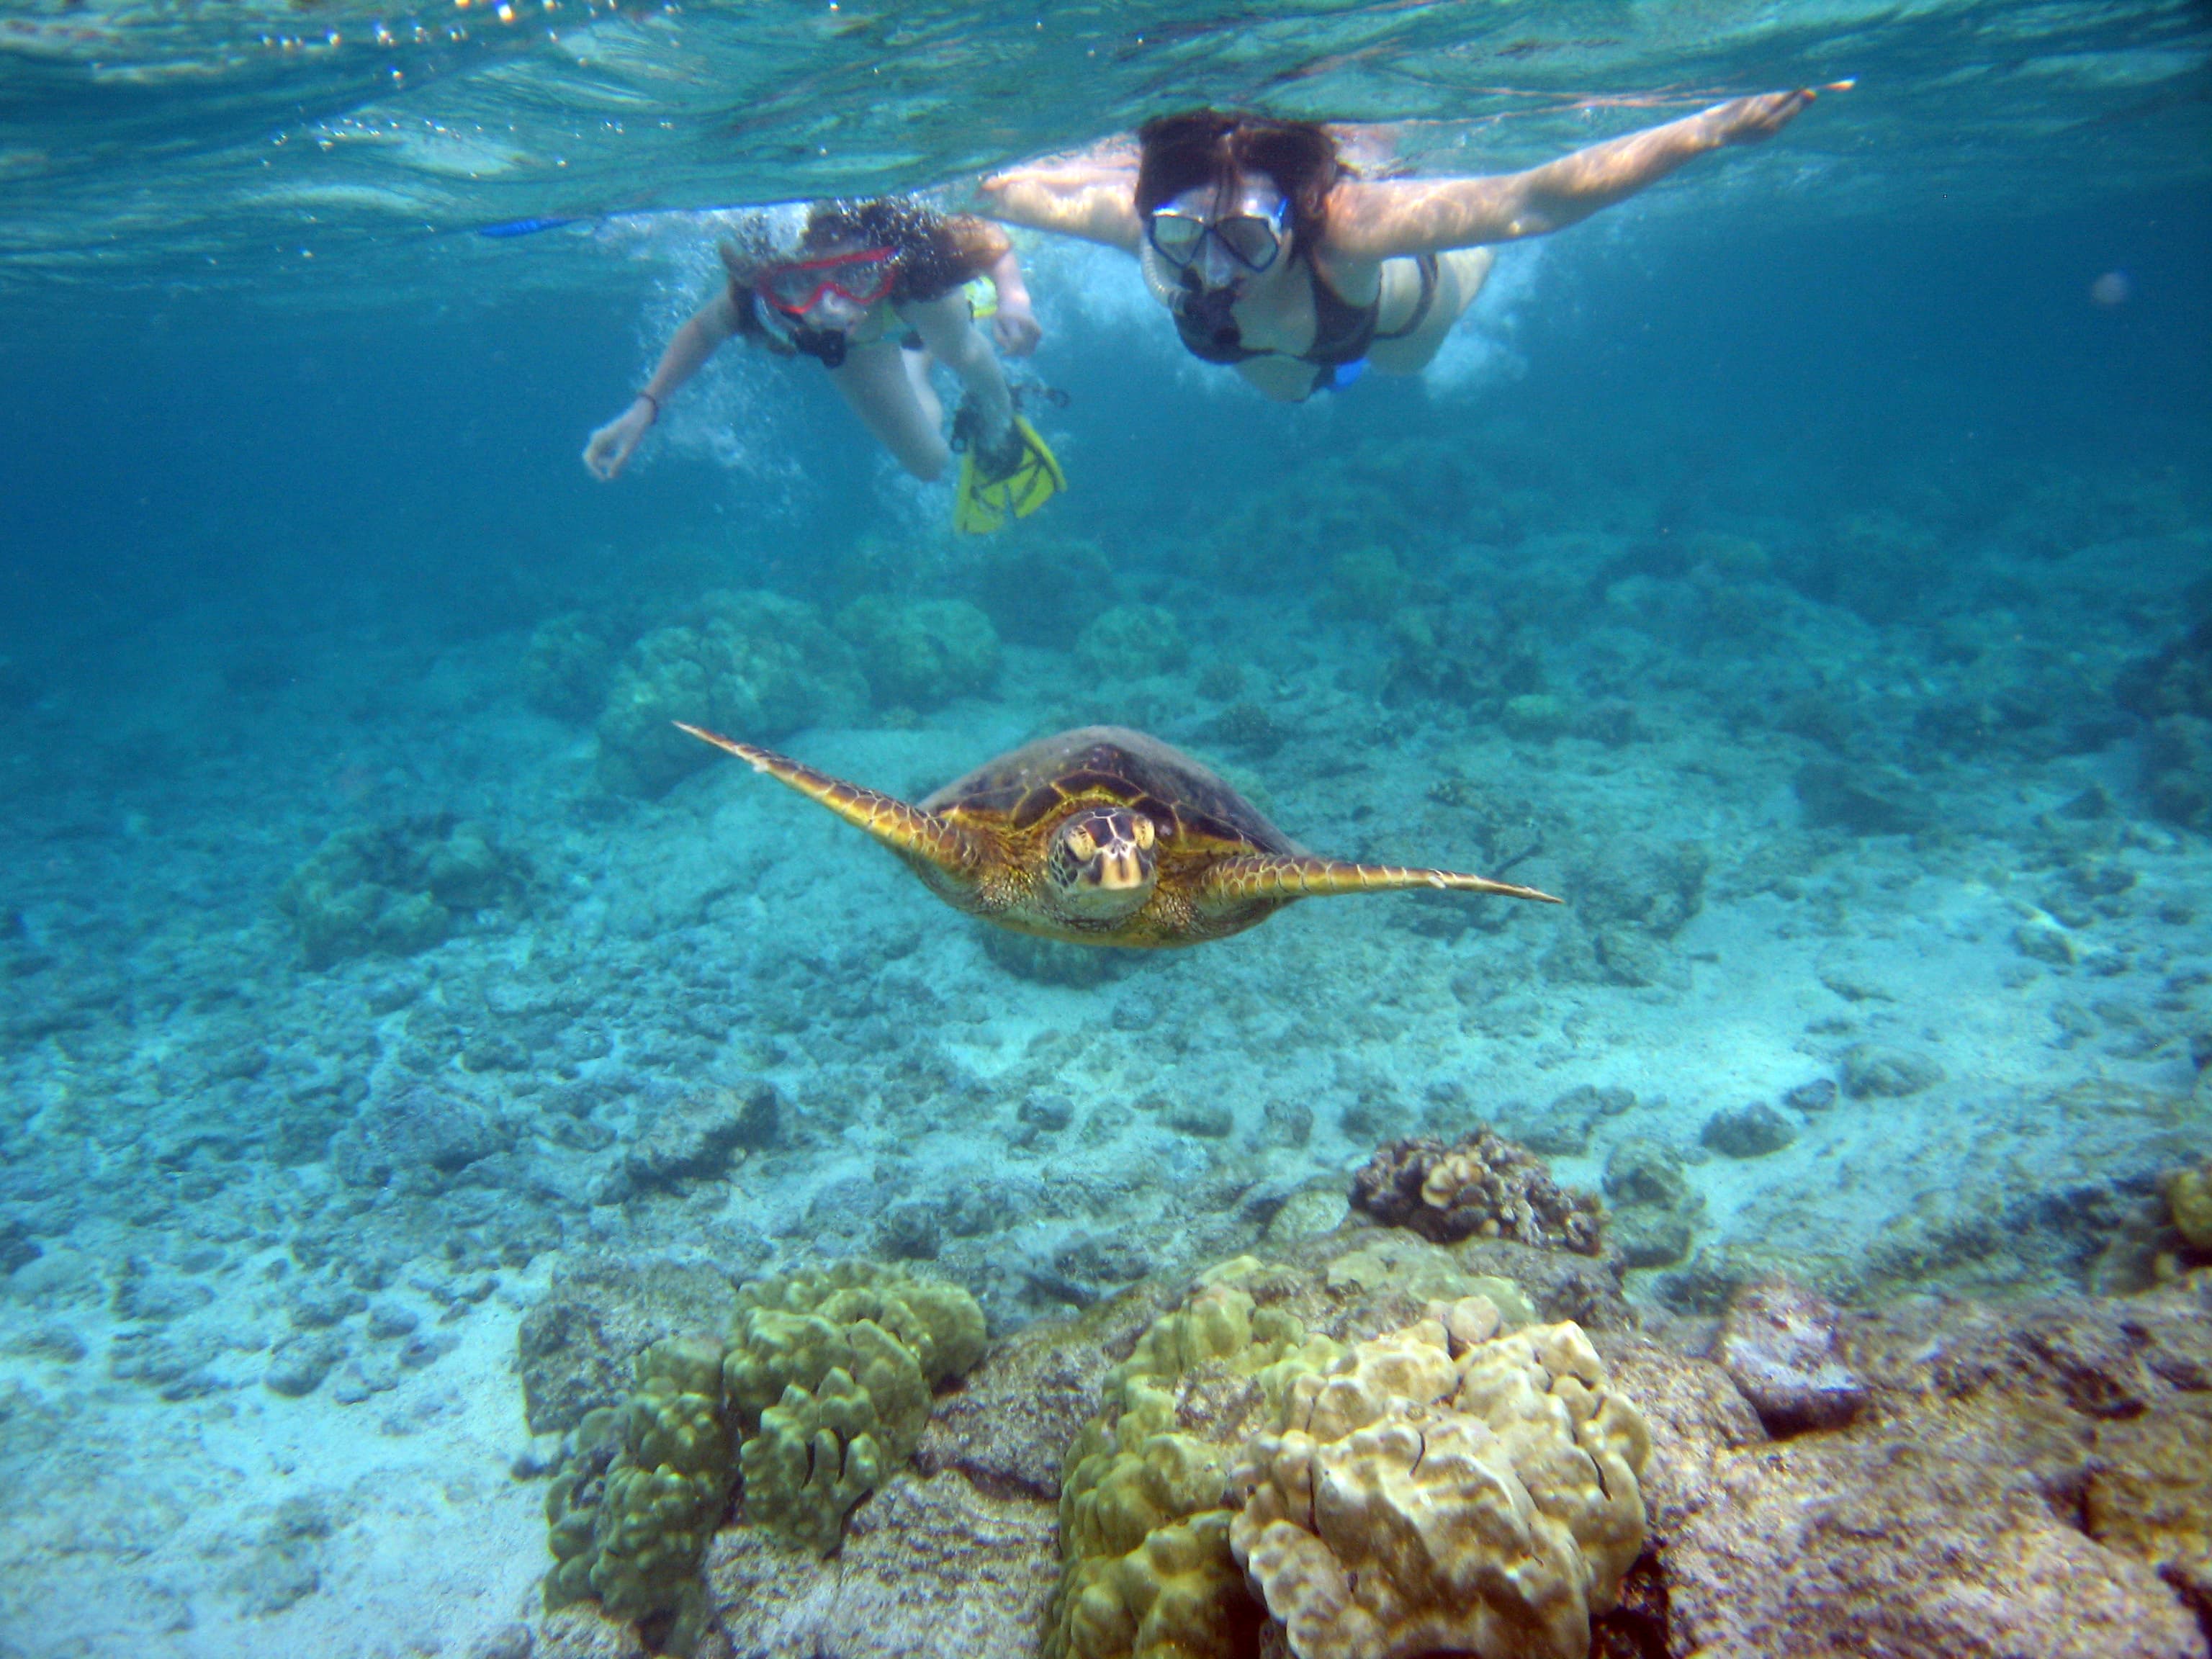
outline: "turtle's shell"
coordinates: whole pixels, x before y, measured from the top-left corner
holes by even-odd
[[[1124,805],[1152,820],[1165,866],[1246,852],[1300,854],[1303,851],[1222,779],[1182,751],[1139,732],[1114,726],[1089,726],[1042,738],[994,759],[929,795],[921,805],[924,810],[969,828],[982,830],[1018,857],[1042,848],[1053,827],[1077,805],[1109,802]]]

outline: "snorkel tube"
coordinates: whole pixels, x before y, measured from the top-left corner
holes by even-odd
[[[760,297],[757,292],[747,291],[752,313],[769,341],[789,352],[814,357],[828,369],[836,369],[845,362],[849,343],[845,331],[839,329],[818,329],[795,320]]]
[[[1233,350],[1241,344],[1241,331],[1232,313],[1242,286],[1241,282],[1217,289],[1205,285],[1194,267],[1186,266],[1178,271],[1170,266],[1147,239],[1139,244],[1139,255],[1143,280],[1152,297],[1209,340],[1218,350]]]

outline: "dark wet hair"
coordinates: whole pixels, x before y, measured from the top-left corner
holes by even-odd
[[[763,325],[755,307],[751,284],[759,271],[794,257],[812,257],[839,243],[895,248],[901,257],[890,297],[892,301],[933,301],[985,272],[1012,247],[1005,231],[994,224],[967,216],[948,216],[910,198],[829,199],[810,204],[799,248],[773,249],[757,239],[741,246],[738,240],[723,243],[720,249],[740,333],[787,352],[790,345]]]
[[[1010,246],[1003,230],[966,216],[948,216],[909,198],[885,198],[864,200],[825,200],[811,205],[805,240],[810,246],[823,247],[847,240],[866,247],[887,246],[898,250],[900,260],[892,300],[925,301],[942,297],[988,269]]]
[[[1334,141],[1321,125],[1207,108],[1153,118],[1138,129],[1140,155],[1134,203],[1139,216],[1146,219],[1164,204],[1188,190],[1206,185],[1231,193],[1253,173],[1267,174],[1291,204],[1291,229],[1297,242],[1308,250],[1318,245],[1325,230],[1328,196],[1337,182],[1352,170],[1339,157]]]

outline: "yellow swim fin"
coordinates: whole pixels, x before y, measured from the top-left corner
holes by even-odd
[[[957,532],[988,535],[1003,528],[1009,516],[1025,519],[1067,487],[1066,477],[1049,447],[1024,418],[1015,416],[1007,451],[1012,459],[980,458],[974,444],[963,453],[956,494],[954,522]]]

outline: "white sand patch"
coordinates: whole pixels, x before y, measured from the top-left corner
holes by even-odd
[[[459,1345],[392,1389],[349,1407],[324,1392],[290,1401],[252,1384],[197,1401],[167,1402],[148,1389],[103,1378],[99,1346],[77,1364],[10,1361],[0,1390],[0,1489],[10,1522],[0,1536],[0,1650],[25,1658],[298,1659],[298,1655],[374,1656],[460,1652],[526,1613],[545,1560],[541,1487],[511,1479],[508,1466],[529,1443],[513,1368],[518,1309],[497,1297],[441,1332]],[[5,1313],[11,1339],[29,1320],[12,1306]]]

